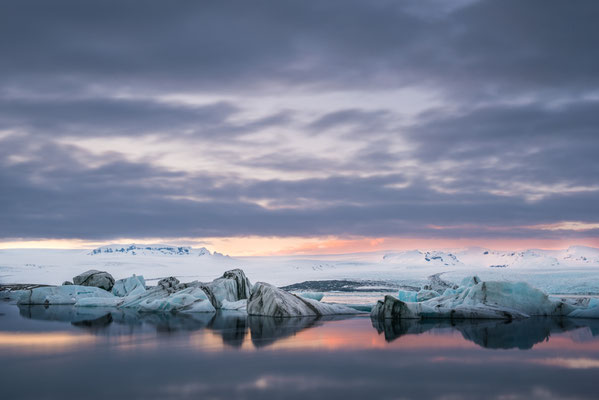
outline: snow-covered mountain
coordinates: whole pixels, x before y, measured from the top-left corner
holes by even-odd
[[[409,266],[436,266],[441,267],[461,265],[463,263],[452,253],[448,253],[441,251],[431,251],[423,252],[416,250],[411,250],[411,251],[388,253],[383,256],[383,260],[388,263],[408,265]]]
[[[599,249],[591,247],[583,246],[570,246],[569,248],[562,252],[561,256],[563,260],[577,264],[588,265],[599,265]]]
[[[481,248],[471,248],[451,252],[443,251],[433,251],[423,252],[416,250],[388,253],[383,256],[383,262],[398,265],[413,267],[449,267],[498,268],[548,268],[586,265],[599,266],[599,249],[585,246],[572,246],[565,250],[546,250],[532,249],[521,251],[500,251]]]
[[[164,256],[198,256],[211,255],[210,251],[203,247],[198,249],[192,249],[191,247],[183,246],[176,246],[156,244],[147,245],[145,244],[129,244],[127,245],[115,244],[99,247],[89,252],[89,255],[123,255]]]
[[[456,254],[465,265],[476,267],[507,268],[522,267],[538,268],[559,266],[560,262],[550,251],[538,250],[533,249],[521,251],[498,251],[481,248],[470,248]]]

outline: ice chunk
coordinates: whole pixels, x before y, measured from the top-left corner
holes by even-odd
[[[422,289],[417,292],[413,291],[399,290],[398,293],[398,299],[404,302],[420,302],[428,300],[435,297],[439,297],[439,293],[433,290]]]
[[[93,297],[79,298],[75,304],[75,306],[80,307],[118,307],[124,301],[122,297],[113,296],[111,297]]]
[[[138,276],[134,275],[130,277],[116,281],[112,289],[112,293],[116,296],[123,297],[131,295],[140,294],[146,291],[145,284],[145,280],[143,276]]]
[[[250,298],[247,305],[247,310],[249,315],[257,315],[279,317],[315,316],[345,314],[353,314],[358,313],[358,311],[342,305],[321,303],[315,300],[302,298],[272,285],[258,281],[254,287]]]
[[[510,319],[525,318],[529,316],[565,316],[582,307],[559,300],[553,299],[543,292],[523,282],[504,282],[492,281],[484,282],[475,277],[463,281],[464,286],[460,287],[455,293],[450,292],[444,295],[423,302],[415,303],[405,302],[388,295],[374,307],[371,314],[372,318],[455,318],[479,318],[483,319],[488,318]],[[595,315],[589,311],[584,314]]]
[[[163,292],[159,289],[150,296],[129,302],[128,307],[137,306],[139,311],[146,312],[212,312],[216,311],[205,292],[199,287],[189,287],[170,294]]]
[[[398,295],[398,299],[404,302],[417,302],[418,300],[418,292],[413,291],[399,290]]]
[[[249,280],[241,269],[233,269],[235,270],[226,271],[221,278],[218,278],[211,282],[204,285],[204,289],[210,292],[212,301],[215,308],[221,308],[223,300],[226,300],[230,302],[236,302],[236,301],[249,298],[251,291],[251,284]]]
[[[310,299],[318,301],[321,301],[324,296],[324,294],[319,292],[300,292],[295,294],[301,297]]]
[[[146,298],[139,303],[139,310],[143,312],[151,312],[155,311],[164,312],[175,312],[179,311],[196,312],[214,312],[215,309],[202,289],[197,287],[191,287],[176,292],[164,297],[154,298],[156,297]],[[203,304],[196,304],[198,303],[205,303]]]
[[[470,287],[475,285],[481,282],[481,279],[477,276],[470,276],[463,279],[460,285],[462,287]]]
[[[458,293],[456,289],[447,288],[443,293],[442,296],[448,296],[453,295]]]
[[[223,300],[222,303],[221,309],[223,310],[227,310],[246,311],[247,309],[247,299],[243,299],[235,302],[226,301],[228,300]]]
[[[104,271],[100,271],[92,269],[85,272],[73,278],[74,285],[89,286],[101,288],[110,291],[114,285],[115,281],[111,274]]]
[[[439,293],[433,290],[429,290],[421,289],[417,294],[417,302],[420,302],[432,299],[439,296]]]
[[[48,287],[40,287],[23,291],[18,300],[18,304],[60,305],[75,304],[79,300],[85,298],[111,298],[115,297],[109,292],[103,289],[91,286],[69,285],[64,286]]]

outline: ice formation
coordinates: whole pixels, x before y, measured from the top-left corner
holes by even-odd
[[[400,292],[400,299],[387,295],[383,301],[378,301],[371,313],[371,317],[378,319],[415,319],[438,318],[463,319],[519,319],[534,316],[560,316],[594,318],[599,318],[599,300],[590,298],[566,299],[552,298],[543,292],[523,282],[481,281],[477,276],[465,279],[457,289],[446,289],[443,294],[424,301],[414,300],[413,293]]]
[[[146,288],[145,280],[143,276],[138,276],[134,275],[130,277],[116,281],[112,289],[112,293],[116,296],[123,297],[135,294],[139,294],[145,292]]]
[[[321,301],[324,296],[324,294],[320,292],[300,292],[295,294],[301,297],[318,301]]]
[[[19,304],[59,305],[71,305],[76,304],[78,300],[90,298],[92,301],[105,302],[114,297],[111,293],[103,289],[91,286],[71,285],[48,287],[39,287],[22,291],[18,301]]]
[[[315,300],[303,298],[269,284],[268,283],[258,282],[254,287],[250,298],[247,305],[247,311],[249,315],[280,317],[322,316],[327,315],[356,314],[358,311],[343,305],[321,303]]]
[[[89,286],[98,287],[110,291],[112,288],[115,282],[114,278],[108,273],[104,271],[100,271],[92,269],[74,277],[73,280],[74,285]]]
[[[140,276],[134,276],[117,281],[112,289],[112,293],[100,288],[91,286],[69,285],[54,287],[41,287],[23,291],[18,301],[19,304],[41,304],[45,305],[70,304],[80,307],[114,307],[124,309],[131,309],[141,312],[214,312],[225,302],[232,302],[245,301],[249,295],[251,285],[244,273],[240,270],[226,271],[223,276],[207,284],[200,282],[181,283],[176,278],[172,277],[161,279],[155,287],[146,289],[144,277]],[[87,275],[98,274],[94,271],[88,271]],[[236,306],[241,309],[241,304]]]
[[[283,290],[267,284],[259,283],[252,289],[252,285],[241,269],[226,271],[221,277],[207,283],[196,281],[184,283],[173,277],[161,279],[155,287],[146,288],[144,277],[135,275],[115,282],[112,292],[93,286],[69,285],[54,287],[41,287],[23,291],[18,301],[21,305],[37,304],[46,305],[69,304],[84,308],[95,307],[107,307],[146,313],[191,313],[214,312],[218,309],[242,312],[246,314],[269,316],[317,316],[359,313],[354,309],[341,305],[321,303],[314,299],[300,297]],[[314,293],[312,297],[322,299],[322,293]]]

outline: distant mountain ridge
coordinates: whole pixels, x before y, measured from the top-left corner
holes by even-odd
[[[137,255],[152,256],[156,255],[173,256],[195,256],[212,255],[209,250],[204,247],[198,249],[194,249],[188,246],[177,246],[157,244],[129,244],[125,245],[117,244],[110,244],[112,245],[102,246],[97,248],[88,253],[90,255],[106,255],[115,254],[120,255],[124,254],[131,255]]]
[[[585,246],[572,246],[564,250],[548,250],[532,249],[520,251],[499,251],[482,248],[471,248],[454,252],[436,251],[423,252],[418,250],[386,253],[383,257],[383,262],[387,263],[412,266],[437,266],[441,267],[460,266],[487,267],[500,268],[517,267],[570,266],[593,265],[599,266],[599,249]]]

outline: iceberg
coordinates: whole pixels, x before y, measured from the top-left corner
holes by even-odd
[[[100,288],[92,286],[70,285],[65,286],[47,287],[39,287],[22,291],[20,296],[17,301],[17,304],[30,305],[69,305],[76,304],[78,300],[86,298],[93,299],[102,299],[98,301],[104,301],[104,299],[115,297],[109,292]]]
[[[319,292],[300,292],[295,294],[299,295],[298,296],[309,299],[315,300],[320,302],[324,296],[324,294]]]
[[[215,312],[216,310],[205,293],[201,288],[191,287],[176,292],[166,297],[156,298],[147,298],[139,303],[139,310],[142,312],[177,312],[181,311],[190,312]]]
[[[240,310],[245,311],[246,303],[251,291],[251,284],[242,270],[237,269],[225,272],[221,277],[209,283],[198,282],[182,283],[174,277],[163,278],[153,287],[146,289],[144,277],[134,275],[113,283],[112,292],[93,286],[69,285],[54,287],[40,287],[22,291],[19,300],[19,304],[40,304],[47,305],[70,304],[79,307],[98,307],[127,309],[137,312],[178,313],[176,312],[191,313],[215,312],[224,305],[226,309]],[[105,276],[100,272],[92,270],[79,276]]]
[[[117,280],[114,284],[112,289],[112,293],[116,296],[121,297],[125,297],[131,295],[140,294],[146,291],[145,280],[143,276],[138,276],[134,275],[128,278]]]
[[[73,278],[73,284],[76,285],[87,286],[91,286],[101,288],[110,291],[114,285],[115,281],[111,274],[104,271],[100,271],[92,269],[85,272]]]
[[[399,290],[398,295],[398,299],[404,302],[417,302],[418,300],[417,298],[418,292],[413,291]]]
[[[223,301],[235,302],[244,299],[249,299],[252,285],[241,269],[233,269],[235,270],[226,271],[222,277],[218,278],[211,282],[204,285],[204,290],[210,293],[214,307],[217,308],[221,308]]]
[[[246,299],[242,299],[242,300],[231,302],[227,300],[223,300],[221,305],[221,309],[224,310],[245,311],[247,311],[247,301]]]
[[[375,319],[417,319],[438,318],[461,319],[520,319],[532,316],[563,316],[593,318],[599,317],[598,302],[591,299],[586,299],[582,301],[572,301],[552,298],[542,291],[522,282],[482,281],[475,276],[464,280],[461,286],[455,290],[446,290],[443,295],[421,302],[407,302],[389,295],[385,296],[384,300],[378,301],[371,313],[371,317]]]
[[[342,305],[321,303],[315,300],[300,297],[284,290],[276,287],[267,283],[259,282],[255,284],[247,306],[247,311],[249,315],[280,317],[324,316],[329,315],[358,314],[358,310]]]

